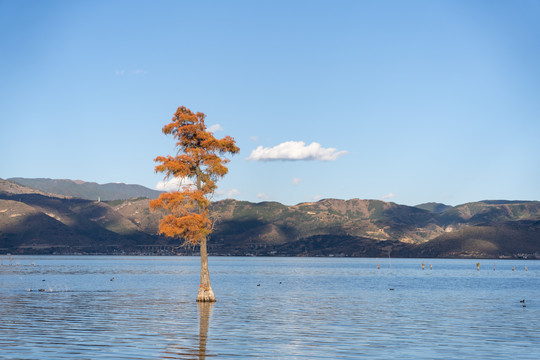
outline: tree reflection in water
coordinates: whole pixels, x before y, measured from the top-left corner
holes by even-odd
[[[179,323],[179,332],[167,334],[167,336],[171,341],[168,345],[164,355],[161,356],[162,359],[206,359],[207,336],[209,327],[209,321],[214,302],[197,302],[198,309],[197,309],[199,320],[199,334],[192,332],[196,324],[190,320],[196,320],[196,318],[191,318],[187,323],[183,324]]]
[[[198,309],[200,322],[199,325],[199,354],[198,352],[199,359],[206,359],[206,351],[207,337],[209,322],[210,315],[214,302],[198,302]]]

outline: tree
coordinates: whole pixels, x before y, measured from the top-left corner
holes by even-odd
[[[224,155],[239,153],[239,148],[235,145],[235,141],[230,135],[218,140],[208,131],[204,122],[206,115],[199,112],[195,114],[182,105],[177,110],[173,117],[171,122],[163,127],[162,132],[167,135],[172,134],[177,141],[176,145],[178,152],[176,156],[159,156],[153,160],[160,164],[155,167],[155,172],[165,173],[165,179],[176,178],[184,182],[178,191],[163,193],[158,198],[150,202],[150,208],[154,210],[162,208],[169,213],[161,219],[159,226],[159,232],[165,236],[183,239],[185,245],[200,245],[201,267],[200,284],[197,298],[197,302],[216,302],[215,297],[211,287],[208,266],[207,239],[213,228],[213,224],[210,218],[209,210],[210,200],[216,188],[216,182],[229,172],[225,165],[230,161]]]

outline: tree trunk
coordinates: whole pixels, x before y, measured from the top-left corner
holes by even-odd
[[[200,242],[200,249],[201,269],[200,282],[198,294],[196,301],[199,302],[216,302],[215,296],[211,288],[208,265],[207,243],[207,239],[205,236]],[[196,174],[197,188],[200,192],[202,189],[201,172],[199,168],[196,168]],[[204,211],[199,206],[198,210],[199,214]]]
[[[199,302],[215,302],[216,299],[211,287],[208,267],[208,263],[207,244],[206,237],[200,243],[201,270],[200,278],[200,282],[198,294],[196,301]]]

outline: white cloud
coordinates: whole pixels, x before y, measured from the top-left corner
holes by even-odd
[[[323,195],[315,195],[313,198],[313,200],[317,201],[318,200],[322,199],[323,197]]]
[[[290,161],[305,160],[332,161],[337,159],[338,157],[347,153],[346,151],[339,151],[334,148],[324,148],[318,143],[314,142],[307,146],[303,141],[288,141],[271,148],[264,148],[262,145],[256,148],[246,160],[263,161],[269,161],[288,160]]]
[[[221,125],[219,124],[215,124],[210,126],[207,128],[208,131],[213,132],[222,131],[223,129]]]
[[[190,179],[186,178],[173,178],[168,180],[162,181],[160,181],[156,184],[155,189],[161,191],[175,191],[179,190],[182,186],[189,186],[193,185],[193,184]]]
[[[227,197],[230,198],[237,196],[235,195],[239,195],[242,193],[237,189],[232,189],[227,192]]]
[[[299,185],[301,181],[301,179],[299,178],[293,178],[292,180],[292,184],[295,185]]]
[[[258,199],[265,200],[269,199],[269,196],[267,194],[263,193],[258,193],[256,196]]]
[[[384,200],[393,198],[397,197],[397,195],[391,192],[387,194],[382,196],[381,199]]]
[[[123,76],[125,74],[125,70],[116,70],[115,73],[116,76]]]
[[[142,75],[147,73],[147,71],[140,69],[138,69],[132,72],[134,73],[132,74],[137,75]]]
[[[252,136],[251,135],[250,140],[255,142],[256,141],[258,140],[258,136]]]

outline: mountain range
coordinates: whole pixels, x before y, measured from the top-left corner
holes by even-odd
[[[409,206],[376,200],[353,199],[349,200],[329,199],[289,206],[274,202],[254,203],[230,199],[214,202],[211,209],[215,227],[209,242],[209,253],[214,255],[303,256],[328,256],[413,257],[540,258],[540,201],[481,201],[454,206],[432,203]],[[158,224],[162,214],[149,212],[149,201],[160,193],[135,185],[115,184],[115,195],[106,195],[105,188],[97,187],[101,195],[87,191],[88,187],[77,186],[91,183],[63,180],[14,178],[8,181],[0,179],[0,253],[30,253],[191,254],[198,249],[180,247],[180,241],[157,235]]]
[[[89,200],[100,200],[104,201],[126,199],[137,197],[157,198],[161,192],[149,189],[140,185],[132,185],[120,183],[116,183],[98,184],[94,182],[87,182],[79,180],[38,178],[34,179],[17,177],[19,178],[9,178],[8,181],[27,187],[41,191],[45,193],[67,196]]]

